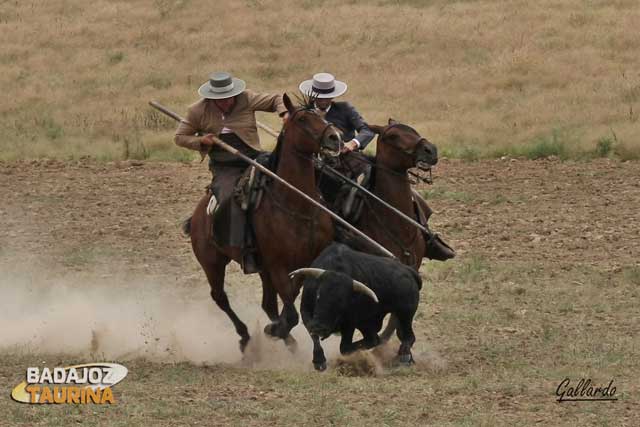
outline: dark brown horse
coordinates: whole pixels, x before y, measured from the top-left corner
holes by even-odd
[[[333,239],[334,229],[330,216],[313,206],[307,201],[275,181],[271,181],[267,188],[261,204],[253,213],[256,241],[262,264],[261,278],[263,291],[262,306],[272,323],[265,327],[265,333],[292,342],[289,332],[298,323],[299,317],[293,303],[299,291],[289,279],[288,273],[302,267],[308,266]],[[342,140],[336,129],[317,114],[309,102],[304,106],[295,109],[286,93],[283,98],[290,115],[279,138],[275,153],[277,157],[276,174],[316,200],[321,199],[316,188],[312,156],[323,151],[338,153]],[[209,198],[208,194],[199,201],[192,218],[190,226],[192,247],[195,255],[205,272],[211,288],[211,295],[216,304],[228,315],[240,337],[240,350],[244,350],[250,338],[246,325],[241,321],[231,307],[224,289],[225,268],[231,260],[240,261],[241,257],[240,249],[235,247],[219,247],[212,243],[210,235],[212,218],[205,211]],[[283,301],[282,313],[278,314],[278,295]]]
[[[390,119],[387,126],[369,125],[371,129],[379,135],[377,140],[375,166],[374,194],[409,217],[415,218],[414,196],[408,176],[408,170],[421,164],[434,165],[438,162],[437,147],[410,127]],[[360,219],[356,225],[359,229],[389,250],[402,262],[418,270],[426,251],[426,238],[421,231],[378,202],[365,196],[365,208]],[[380,337],[382,341],[387,341],[396,329],[397,319],[391,316],[387,325]],[[417,203],[424,203],[421,199]]]
[[[378,135],[375,164],[374,194],[412,219],[416,216],[411,185],[407,171],[421,163],[435,165],[438,159],[436,146],[420,135],[412,127],[390,120],[388,126],[368,126]],[[421,231],[378,202],[364,196],[365,206],[360,219],[356,225],[359,229],[389,250],[402,262],[418,270],[425,254],[426,244],[425,237]]]

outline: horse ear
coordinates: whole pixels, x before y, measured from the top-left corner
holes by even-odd
[[[370,129],[376,134],[382,134],[383,130],[384,130],[384,126],[372,125],[368,125],[369,129]]]
[[[388,123],[388,125],[394,125],[398,123],[397,121],[391,118],[389,118]]]
[[[285,92],[283,95],[283,100],[284,104],[287,109],[289,113],[293,113],[295,109],[289,97]]]

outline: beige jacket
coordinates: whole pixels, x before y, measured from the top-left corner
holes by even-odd
[[[189,106],[186,119],[189,123],[181,122],[177,129],[174,140],[177,145],[195,150],[200,150],[201,136],[195,136],[196,132],[202,135],[210,133],[218,136],[224,126],[228,128],[247,144],[256,150],[261,150],[254,111],[277,112],[281,114],[287,111],[280,95],[261,94],[248,90],[236,96],[236,102],[231,113],[224,115],[214,102],[202,99]]]

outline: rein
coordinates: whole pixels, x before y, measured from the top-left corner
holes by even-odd
[[[388,226],[388,222],[383,221],[376,212],[371,205],[371,201],[367,198],[364,198],[364,202],[375,220],[379,227],[386,235],[402,252],[403,257],[405,257],[407,263],[414,264],[414,256],[413,252],[409,250],[409,246],[414,244],[420,233],[418,229],[414,228],[415,231],[410,241],[405,245],[396,234],[392,232]]]
[[[311,214],[302,213],[301,211],[288,208],[284,202],[278,197],[277,193],[273,191],[272,185],[274,181],[263,187],[265,193],[271,200],[274,206],[287,215],[295,220],[309,224],[309,249],[312,254],[315,250],[316,244],[315,231],[318,218],[320,212],[318,208],[311,208]],[[332,125],[323,119],[326,124],[319,136],[313,135],[307,128],[300,126],[304,133],[321,147],[326,134]],[[302,111],[308,111],[317,114],[314,111],[305,109],[298,109],[293,114],[279,136],[284,147],[285,130],[294,123],[296,115]],[[303,160],[313,162],[314,156],[302,152],[295,148],[295,146],[291,146],[289,149],[292,154]],[[277,156],[282,156],[281,150]]]
[[[421,165],[416,164],[415,168],[423,172],[428,172],[428,176],[409,170],[404,172],[399,172],[389,168],[382,166],[376,162],[373,162],[365,158],[354,157],[354,160],[371,165],[377,169],[382,170],[396,176],[403,178],[412,184],[416,184],[419,180],[428,184],[433,184],[431,166],[426,167]],[[391,144],[387,144],[382,141],[389,130],[399,125],[399,123],[388,126],[379,136],[378,139],[381,143],[389,146],[393,149],[405,155],[410,156],[415,164],[415,154],[418,144],[423,141],[428,142],[425,138],[417,134],[416,147],[413,151],[403,150]]]
[[[315,142],[320,146],[322,146],[321,142],[322,142],[328,130],[334,126],[323,118],[321,118],[325,124],[325,126],[319,136],[317,137],[310,132],[310,131],[301,125],[301,129]],[[289,123],[293,123],[297,114],[304,111],[309,112],[316,115],[320,117],[318,113],[313,110],[305,108],[300,108],[294,112],[292,116],[288,121],[286,126],[282,130],[283,138],[286,130],[290,125]]]

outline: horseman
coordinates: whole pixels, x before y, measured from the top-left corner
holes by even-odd
[[[178,146],[209,154],[209,165],[213,178],[210,186],[211,198],[206,211],[212,215],[217,207],[221,206],[232,196],[235,183],[247,167],[246,163],[215,145],[213,137],[217,137],[247,156],[254,159],[263,151],[259,140],[255,115],[256,111],[277,112],[284,122],[289,117],[281,95],[259,93],[247,90],[245,82],[226,72],[214,72],[198,91],[201,99],[189,106],[186,121],[181,122],[176,131],[174,141]],[[245,247],[246,215],[237,204],[229,202],[229,208],[223,210],[225,218],[216,217],[216,221],[223,221],[228,231],[225,241],[219,241],[221,236],[217,236],[217,243],[230,246],[245,248],[242,266],[246,273],[258,271],[253,252]]]
[[[347,92],[347,84],[334,78],[330,73],[316,73],[312,79],[303,81],[299,86],[299,90],[306,95],[311,95],[315,101],[316,110],[329,122],[338,127],[343,133],[344,148],[340,163],[335,169],[353,179],[357,179],[365,175],[370,162],[361,152],[373,139],[374,133],[367,125],[363,118],[353,106],[346,102],[337,102],[333,100]],[[443,261],[455,257],[455,251],[438,236],[434,240],[425,235],[425,241],[431,240],[432,244],[428,246],[426,258]],[[335,202],[341,184],[324,174],[319,180],[322,193],[331,205]],[[426,222],[433,212],[426,202],[415,190],[413,193],[414,199],[424,214]]]

